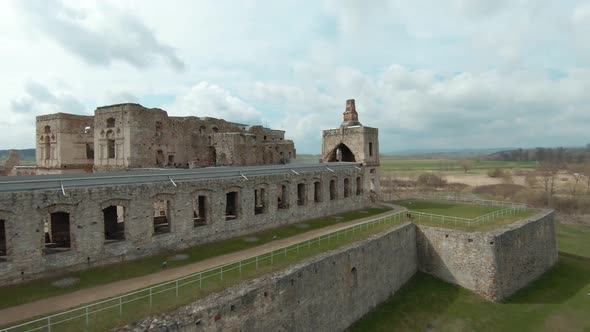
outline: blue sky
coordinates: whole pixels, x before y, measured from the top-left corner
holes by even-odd
[[[0,73],[0,128],[3,132],[0,149],[34,147],[34,119],[37,115],[56,112],[90,114],[97,106],[123,102],[138,102],[147,107],[161,107],[171,114],[221,117],[231,121],[267,125],[287,131],[301,153],[320,153],[321,130],[339,125],[347,98],[356,98],[361,123],[380,128],[381,151],[421,148],[479,148],[503,146],[579,146],[590,142],[590,3],[585,1],[501,0],[396,1],[392,0],[254,1],[77,1],[0,1]]]

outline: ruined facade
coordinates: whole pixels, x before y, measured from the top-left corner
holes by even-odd
[[[369,168],[371,173],[369,181],[370,185],[370,190],[378,194],[380,185],[377,166],[380,166],[379,153],[378,128],[364,127],[360,122],[353,98],[346,101],[346,108],[343,114],[343,121],[338,129],[333,129],[323,130],[322,135],[322,162],[357,162]]]
[[[138,104],[119,104],[96,108],[94,116],[84,116],[60,113],[41,116],[37,117],[36,133],[38,174],[66,173],[72,171],[103,171],[122,170],[134,168],[191,168],[211,166],[235,166],[284,164],[297,157],[293,141],[284,139],[284,131],[229,122],[221,119],[192,117],[170,117],[165,110],[146,108]]]
[[[119,173],[21,177],[13,177],[0,185],[0,285],[63,272],[148,256],[167,250],[177,250],[200,244],[239,236],[306,220],[366,207],[372,204],[368,188],[368,170],[355,164],[343,163],[329,168],[321,164],[280,165],[274,166],[213,168],[186,170],[167,170]]]

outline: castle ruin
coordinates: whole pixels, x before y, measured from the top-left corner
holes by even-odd
[[[204,117],[169,117],[166,111],[155,108],[146,108],[138,104],[122,104],[99,107],[95,110],[94,116],[88,116],[60,113],[38,116],[36,120],[36,146],[37,174],[57,174],[62,173],[124,170],[138,168],[194,168],[212,166],[239,166],[285,164],[296,158],[296,153],[293,141],[284,139],[285,131],[230,122],[220,119]]]

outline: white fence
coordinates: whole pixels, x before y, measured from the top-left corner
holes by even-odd
[[[448,224],[456,225],[460,223],[470,226],[480,225],[499,217],[504,217],[512,215],[516,215],[525,210],[527,208],[516,207],[514,208],[508,208],[492,212],[475,218],[466,218],[434,214],[411,210],[407,210],[407,215],[411,220],[415,219],[418,221],[435,221],[447,226]]]
[[[101,319],[99,315],[104,314],[103,319],[117,319],[126,315],[126,311],[137,313],[139,307],[146,307],[139,313],[144,316],[148,315],[157,303],[159,295],[166,295],[170,299],[177,299],[181,296],[190,296],[190,292],[197,293],[207,287],[207,283],[218,283],[231,273],[241,275],[244,270],[249,269],[258,270],[260,265],[267,264],[271,265],[282,259],[286,258],[288,254],[298,253],[302,250],[324,245],[347,238],[360,232],[381,225],[399,222],[405,220],[405,211],[402,211],[379,217],[326,234],[260,254],[196,273],[174,280],[105,300],[47,316],[3,329],[0,332],[41,331],[53,332],[57,331],[90,330],[94,329],[92,321]]]
[[[426,200],[437,200],[454,201],[464,203],[469,203],[481,205],[486,206],[494,206],[516,208],[521,208],[525,209],[529,207],[526,204],[510,202],[490,200],[474,198],[462,197],[454,195],[444,194],[413,194],[408,197],[409,198],[421,199]]]

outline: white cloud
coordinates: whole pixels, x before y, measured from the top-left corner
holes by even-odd
[[[171,104],[163,107],[172,115],[187,116],[211,117],[220,118],[235,122],[241,122],[247,124],[263,124],[263,115],[253,107],[249,105],[239,98],[231,95],[228,91],[217,85],[206,82],[200,82],[192,87],[184,93],[178,96],[176,100]]]

